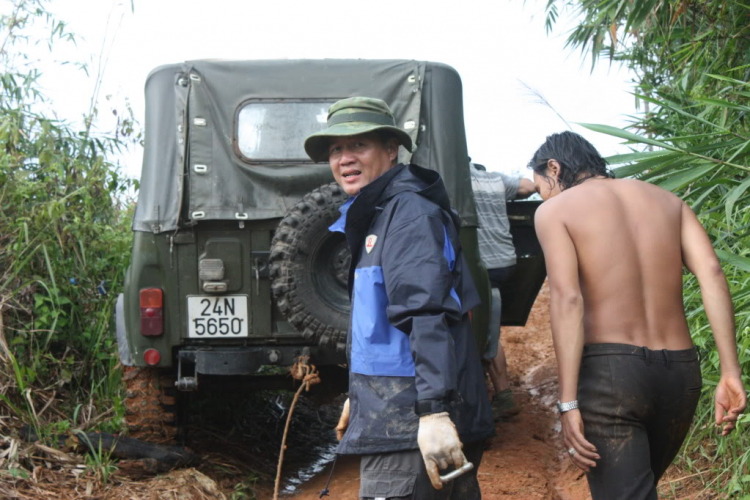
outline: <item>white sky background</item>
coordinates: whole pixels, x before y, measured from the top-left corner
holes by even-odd
[[[544,30],[544,0],[510,0],[447,2],[432,0],[379,0],[368,2],[352,0],[192,0],[136,0],[134,13],[129,0],[54,0],[49,7],[58,18],[67,22],[70,30],[81,37],[77,47],[60,42],[55,44],[55,60],[89,61],[91,75],[96,75],[100,53],[106,63],[99,104],[102,129],[110,127],[111,107],[121,107],[127,97],[142,125],[144,113],[143,89],[148,72],[160,65],[194,59],[397,58],[438,61],[455,67],[463,79],[465,118],[470,156],[474,161],[485,164],[489,170],[501,170],[531,176],[525,165],[548,134],[566,129],[565,123],[549,108],[537,102],[521,82],[540,92],[567,121],[625,126],[635,107],[627,72],[602,60],[590,74],[590,59],[563,47],[567,30],[572,24],[571,18],[561,19],[550,37]],[[42,62],[45,86],[59,116],[76,121],[88,108],[95,80],[70,66],[59,68]],[[575,131],[587,137],[604,156],[628,151],[618,140],[573,125]],[[135,151],[122,158],[123,170],[132,177],[140,177],[141,151]]]

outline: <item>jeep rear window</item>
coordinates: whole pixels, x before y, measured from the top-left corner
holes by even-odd
[[[251,101],[244,104],[239,111],[237,123],[237,141],[239,152],[244,160],[252,162],[272,161],[283,162],[309,162],[310,160],[303,147],[304,139],[309,135],[325,128],[327,120],[328,109],[337,99],[321,101]]]

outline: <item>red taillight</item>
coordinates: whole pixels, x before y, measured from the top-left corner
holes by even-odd
[[[159,364],[161,357],[159,351],[153,348],[150,348],[145,351],[143,356],[145,361],[148,365],[153,366]]]
[[[140,302],[141,308],[147,308],[151,307],[160,308],[163,306],[163,291],[158,288],[148,288],[140,290]]]
[[[159,336],[164,333],[163,322],[163,293],[161,289],[155,288],[149,288],[140,290],[141,330],[141,334],[145,336]]]

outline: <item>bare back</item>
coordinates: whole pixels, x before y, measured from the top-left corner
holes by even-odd
[[[646,346],[652,349],[685,349],[692,346],[684,313],[682,297],[681,200],[669,192],[644,182],[635,180],[593,179],[560,194],[555,201],[561,218],[575,246],[578,264],[579,280],[584,303],[584,343],[623,343]]]

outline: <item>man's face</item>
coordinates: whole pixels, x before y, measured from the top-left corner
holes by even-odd
[[[379,136],[373,133],[357,135],[333,139],[329,145],[329,162],[335,180],[349,196],[359,195],[360,190],[393,167],[393,161],[396,157],[398,152],[398,145],[395,139],[390,139],[384,145]]]

